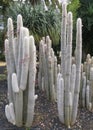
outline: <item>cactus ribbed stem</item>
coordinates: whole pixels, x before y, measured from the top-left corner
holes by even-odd
[[[29,79],[28,83],[29,81],[28,90],[28,102],[27,111],[27,115],[26,126],[29,127],[30,127],[33,120],[34,111],[35,101],[35,90],[34,86],[35,88],[35,83],[36,69],[36,48],[34,44],[34,40],[33,36],[30,36],[29,39],[29,48],[30,54],[29,52],[30,56],[29,69]]]
[[[83,76],[83,82],[82,95],[82,104],[84,108],[85,106],[85,101],[86,89],[86,76]]]
[[[76,80],[75,85],[75,89],[74,93],[75,91],[73,104],[72,113],[72,119],[71,123],[74,124],[76,119],[77,113],[78,103],[79,97],[80,85],[80,81],[81,75],[80,77],[81,73],[81,65],[82,51],[82,22],[80,18],[78,18],[77,21],[77,27],[76,42]]]
[[[57,92],[57,101],[58,103],[57,102],[58,108],[58,112],[59,118],[62,123],[64,123],[64,81],[61,74],[59,72],[57,79],[57,87],[58,85]]]
[[[28,74],[29,60],[30,56],[29,55],[29,37],[25,37],[24,39],[23,48],[23,56],[22,61],[23,59],[22,63],[23,61],[22,66],[21,78],[20,81],[21,79],[20,84],[20,88],[23,90],[27,89],[26,88],[27,80]]]
[[[66,68],[65,70],[66,65],[65,61],[66,55],[66,32],[67,18],[67,7],[66,3],[63,3],[62,8],[62,26],[61,30],[62,28],[61,33],[61,72],[63,76],[63,77],[65,81],[65,74]]]
[[[71,64],[72,58],[71,59],[72,55],[72,24],[73,26],[72,21],[72,13],[70,12],[69,11],[67,19],[68,21],[67,36],[67,47],[66,62],[66,69],[65,84],[65,123],[68,127],[70,125],[69,118],[70,118],[69,115],[70,117],[69,112],[69,98],[70,84],[70,80],[71,70],[71,66],[72,62]]]

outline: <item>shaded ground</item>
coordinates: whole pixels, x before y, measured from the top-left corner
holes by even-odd
[[[36,94],[38,94],[38,98],[36,102],[35,110],[35,114],[33,123],[31,129],[32,130],[68,130],[63,124],[59,121],[58,116],[56,103],[50,103],[47,99],[44,92],[40,92],[40,89],[39,91],[37,87],[36,89]],[[5,116],[4,111],[5,105],[6,105],[8,101],[7,100],[7,87],[6,74],[5,67],[0,67],[0,76],[2,77],[2,73],[3,74],[3,78],[2,78],[0,78],[0,130],[25,130],[25,128],[19,128],[12,125],[8,122]],[[70,129],[69,130],[93,130],[93,113],[90,112],[85,109],[79,109],[78,114],[77,120],[75,125]]]

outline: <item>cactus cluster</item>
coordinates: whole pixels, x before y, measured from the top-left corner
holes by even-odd
[[[83,65],[82,63],[82,67],[81,71],[82,69],[81,74],[81,90],[80,93],[81,91],[80,96],[80,104],[82,107],[86,107],[88,110],[92,111],[93,109],[93,57],[89,54],[88,54],[85,62],[84,63]]]
[[[39,51],[39,69],[38,78],[39,88],[42,90],[46,91],[47,98],[52,101],[55,101],[56,100],[57,86],[57,59],[55,55],[51,45],[51,41],[48,35],[45,39],[44,36],[40,42]]]
[[[8,120],[10,122],[15,125],[20,126],[18,127],[23,126],[30,127],[33,120],[34,110],[36,96],[35,93],[35,85],[36,67],[36,48],[34,42],[34,37],[29,35],[29,30],[25,27],[23,27],[22,15],[18,15],[17,18],[17,32],[16,37],[14,37],[14,33],[13,22],[11,18],[8,18],[7,28],[8,28],[7,34],[7,38],[5,41],[5,58],[6,58],[8,77],[7,75],[8,85],[8,96],[9,104],[5,106],[5,113]]]
[[[48,99],[52,101],[57,101],[58,114],[60,121],[68,127],[68,128],[75,123],[77,116],[78,107],[78,103],[89,110],[93,112],[93,57],[88,54],[85,62],[81,65],[82,55],[82,21],[79,17],[77,20],[76,27],[76,43],[75,54],[76,55],[72,56],[72,50],[73,28],[73,16],[71,12],[67,12],[67,4],[63,2],[62,7],[62,13],[61,36],[61,50],[60,54],[61,64],[57,64],[57,58],[54,53],[51,40],[50,40],[49,36],[43,37],[39,45],[39,66],[38,79],[38,83],[40,90],[45,91]],[[23,126],[30,127],[32,123],[34,114],[35,99],[38,97],[35,94],[35,88],[36,66],[36,49],[34,41],[34,37],[29,35],[29,30],[23,26],[22,16],[18,14],[17,19],[17,32],[14,38],[14,33],[13,22],[11,18],[8,18],[7,28],[8,28],[7,34],[7,38],[5,41],[5,58],[6,58],[8,77],[7,75],[8,85],[8,96],[9,104],[5,106],[5,114],[9,122],[19,127]],[[80,94],[80,100],[78,99]]]
[[[75,59],[75,63],[73,63],[72,52],[72,41],[73,23],[73,17],[71,12],[68,12],[67,14],[67,4],[65,3],[63,3],[62,8],[62,22],[61,39],[61,73],[58,74],[57,79],[57,97],[58,113],[60,121],[66,125],[68,127],[69,127],[75,123],[77,115],[78,104],[80,88],[81,69],[81,65],[82,51],[82,22],[80,18],[77,19],[77,23],[76,28],[77,32],[76,33],[76,42]]]

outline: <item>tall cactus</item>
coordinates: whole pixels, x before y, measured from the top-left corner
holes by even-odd
[[[67,7],[66,3],[63,3],[62,8],[63,6],[62,15],[62,25],[61,42],[61,76],[59,76],[60,72],[58,75],[57,82],[58,91],[57,93],[58,105],[58,109],[59,117],[60,121],[66,125],[68,127],[75,123],[77,115],[78,102],[79,98],[80,85],[81,71],[81,67],[82,49],[82,23],[80,18],[77,19],[77,24],[76,29],[77,27],[76,40],[76,45],[75,62],[77,64],[73,64],[72,61],[72,34],[73,26],[72,13],[70,12],[69,11],[67,15]],[[62,107],[62,112],[61,110]]]
[[[33,36],[29,36],[29,31],[27,28],[23,27],[22,16],[20,15],[18,15],[17,20],[17,37],[14,38],[13,23],[11,18],[8,19],[8,39],[5,40],[5,47],[6,57],[8,76],[8,93],[9,105],[6,105],[5,109],[5,113],[8,120],[10,122],[20,127],[21,126],[25,125],[26,127],[30,127],[33,120],[34,110],[36,96],[35,95],[35,84],[36,66],[36,49]]]

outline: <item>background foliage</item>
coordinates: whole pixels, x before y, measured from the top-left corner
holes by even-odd
[[[93,46],[93,0],[80,0],[80,4],[81,4],[80,8],[78,10],[78,16],[82,18],[83,26],[83,56],[85,59],[86,54],[89,53],[92,55],[93,55],[93,48],[92,50]]]
[[[59,51],[60,44],[60,40],[61,22],[61,17],[62,7],[58,2],[58,0],[52,0],[52,4],[50,4],[48,0],[45,0],[45,3],[44,3],[40,3],[41,0],[26,0],[25,4],[22,3],[22,0],[18,2],[14,2],[11,0],[2,0],[2,4],[5,9],[6,10],[8,11],[4,11],[5,24],[7,23],[6,22],[8,17],[12,17],[14,22],[15,28],[16,26],[16,20],[17,16],[19,13],[22,14],[23,18],[24,25],[29,28],[31,34],[34,35],[37,47],[39,43],[39,42],[43,36],[49,35],[52,40],[55,52],[57,52],[58,49]],[[93,47],[93,8],[93,0],[71,0],[71,3],[69,3],[68,8],[68,10],[73,12],[74,22],[73,34],[74,36],[73,41],[73,45],[75,43],[76,21],[77,17],[81,17],[82,18],[83,26],[83,56],[85,57],[87,53],[91,53],[93,55],[92,47]],[[3,44],[2,39],[1,37],[0,47],[1,49],[1,44]],[[45,5],[47,6],[48,10],[45,10],[44,4]],[[5,38],[5,33],[3,33],[4,35]],[[15,33],[16,35],[16,31],[15,29]],[[6,28],[7,25],[5,25]],[[1,5],[1,1],[0,3]],[[1,33],[0,35],[2,35]],[[8,2],[10,3],[7,3]]]
[[[60,31],[60,18],[61,18],[59,13],[52,7],[47,10],[47,11],[45,10],[43,5],[42,4],[33,6],[29,4],[21,4],[21,5],[17,3],[13,4],[11,4],[11,5],[7,12],[8,12],[7,18],[10,17],[12,17],[14,22],[15,27],[16,25],[16,19],[18,14],[21,14],[23,16],[23,20],[24,26],[28,27],[30,31],[31,34],[34,35],[37,45],[38,44],[40,40],[43,36],[45,36],[49,35],[51,37],[53,44],[57,44],[59,43]]]

